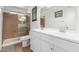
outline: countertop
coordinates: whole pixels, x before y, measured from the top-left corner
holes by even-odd
[[[60,38],[64,40],[70,41],[76,43],[78,43],[79,45],[79,33],[75,31],[68,31],[68,30],[65,32],[59,32],[59,30],[58,29],[54,29],[44,28],[43,30],[39,29],[35,29],[32,31],[38,32],[49,35],[54,36]]]

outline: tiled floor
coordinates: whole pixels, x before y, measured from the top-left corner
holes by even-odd
[[[13,45],[11,46],[3,47],[1,51],[0,49],[0,52],[15,52],[16,50],[15,51],[15,46]]]
[[[30,46],[26,47],[22,47],[22,44],[20,43],[15,45],[14,45],[3,48],[2,49],[0,52],[31,52]]]
[[[22,44],[20,43],[18,44],[15,45],[16,50],[15,48],[16,52],[31,52],[30,46],[26,47],[22,47]]]

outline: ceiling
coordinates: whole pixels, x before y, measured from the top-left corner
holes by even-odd
[[[31,13],[31,9],[35,6],[3,6],[2,10],[8,12],[14,12],[24,14]]]

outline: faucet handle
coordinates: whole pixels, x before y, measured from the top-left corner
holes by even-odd
[[[67,30],[70,28],[67,26],[64,28]]]

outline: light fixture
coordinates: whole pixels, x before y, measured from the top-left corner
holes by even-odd
[[[17,14],[14,12],[9,12],[9,13],[13,14]]]

